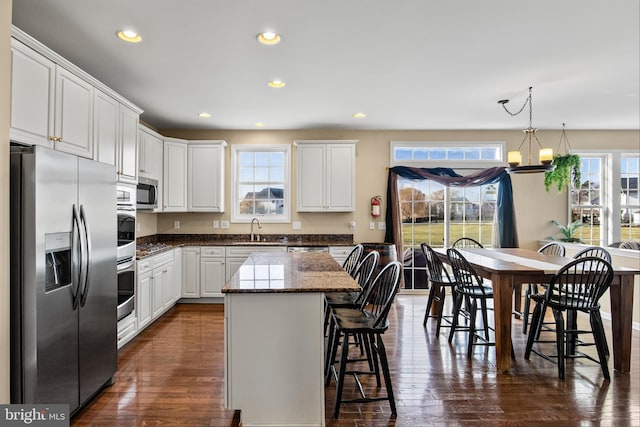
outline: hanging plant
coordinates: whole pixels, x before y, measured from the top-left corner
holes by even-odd
[[[580,155],[568,153],[569,154],[556,154],[553,160],[554,170],[545,173],[545,177],[544,182],[546,191],[548,192],[552,186],[555,186],[559,192],[561,192],[572,184],[576,188],[580,188],[581,178],[580,170],[581,162]]]

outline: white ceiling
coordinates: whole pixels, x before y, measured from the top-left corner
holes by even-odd
[[[528,126],[528,112],[512,118],[497,104],[498,99],[510,98],[509,108],[516,111],[525,101],[529,85],[533,87],[533,127],[558,130],[565,121],[568,129],[640,129],[640,2],[636,0],[322,0],[226,0],[13,0],[13,23],[144,109],[142,120],[159,129],[254,129],[254,122],[265,122],[265,129],[329,128],[334,129],[520,129]],[[144,39],[137,45],[126,44],[115,37],[115,31],[127,27],[136,29]],[[266,29],[282,33],[282,42],[275,46],[261,46],[255,36]],[[286,88],[272,89],[265,84],[274,78],[286,81]],[[210,120],[196,117],[201,110],[212,113]],[[359,120],[352,118],[354,112],[365,112],[367,117]]]

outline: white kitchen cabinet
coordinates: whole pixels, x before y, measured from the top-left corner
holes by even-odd
[[[139,133],[138,158],[138,174],[141,176],[162,181],[163,171],[163,141],[160,135],[145,127],[139,126]]]
[[[297,200],[297,211],[302,212],[350,212],[355,210],[355,152],[356,140],[299,140],[295,141],[297,148],[298,185]]]
[[[187,183],[188,193],[188,211],[199,212],[224,212],[224,151],[227,144],[225,141],[189,141],[188,148],[188,179]]]
[[[11,39],[12,62],[10,139],[14,141],[32,145],[39,145],[53,148],[54,144],[55,71],[56,67],[54,62],[37,53],[17,40]]]
[[[11,118],[11,139],[17,142],[40,145],[80,156],[93,158],[93,86],[17,40],[11,39],[12,57]]]
[[[135,297],[136,301],[136,309],[138,325],[138,331],[139,331],[146,327],[152,320],[152,277],[151,258],[145,258],[147,259],[137,261],[137,284]]]
[[[218,247],[209,246],[200,248],[200,297],[223,297],[221,290],[225,283],[225,247]]]
[[[99,90],[95,90],[94,95],[94,120],[93,133],[94,149],[94,160],[116,166],[118,152],[117,148],[119,135],[119,113],[120,103],[110,96]]]
[[[173,250],[174,254],[174,263],[173,274],[171,278],[170,285],[170,294],[168,302],[168,308],[172,307],[181,297],[182,289],[182,268],[183,270],[182,261],[182,248],[176,248]]]
[[[153,266],[152,281],[152,318],[155,319],[165,312],[169,308],[173,305],[171,294],[173,287],[172,281],[174,278],[174,251],[171,250],[152,257]]]
[[[243,263],[244,263],[251,253],[258,252],[286,252],[287,248],[284,246],[243,246],[239,245],[237,246],[229,246],[225,247],[225,283],[229,281]]]
[[[182,249],[182,298],[200,298],[200,247],[186,247]]]
[[[55,129],[53,133],[57,136],[54,144],[55,150],[93,159],[93,87],[87,82],[61,67],[56,67],[56,74]]]
[[[118,181],[137,184],[137,147],[139,119],[139,113],[121,104],[119,111],[119,121],[118,158],[117,169]]]
[[[183,212],[187,210],[187,145],[186,141],[170,140],[164,140],[163,183],[163,212]]]

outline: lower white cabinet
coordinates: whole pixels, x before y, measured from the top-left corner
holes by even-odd
[[[174,259],[175,250],[170,250],[157,255],[145,258],[137,261],[136,309],[138,316],[138,331],[142,329],[173,306],[180,296],[181,284],[181,257],[177,264]]]
[[[200,247],[186,247],[182,249],[182,287],[181,292],[182,298],[200,298]]]
[[[138,330],[142,330],[144,328],[152,321],[152,279],[151,258],[145,258],[147,259],[137,261],[137,285],[135,297],[136,301],[136,310],[138,318]]]
[[[221,290],[225,283],[225,248],[220,246],[215,247],[200,247],[200,297],[223,297]]]

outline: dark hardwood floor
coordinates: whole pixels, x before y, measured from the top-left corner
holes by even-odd
[[[460,332],[451,345],[447,341],[448,330],[444,328],[439,339],[434,336],[435,321],[422,328],[426,296],[399,295],[389,316],[391,327],[384,337],[389,357],[398,415],[391,419],[388,401],[369,404],[343,404],[338,421],[331,419],[335,395],[335,382],[326,388],[326,423],[328,427],[430,426],[640,426],[640,332],[633,331],[631,375],[615,372],[610,361],[611,383],[604,382],[599,366],[587,360],[568,361],[565,381],[557,380],[557,366],[532,354],[530,362],[523,359],[525,336],[520,333],[520,321],[514,320],[513,340],[516,354],[511,375],[496,374],[493,349],[477,347],[471,360],[466,357],[466,338]],[[72,419],[72,426],[211,426],[222,427],[238,425],[238,414],[224,408],[223,313],[221,305],[179,304],[121,350],[115,384],[104,391]],[[365,390],[375,394],[375,381],[362,380]],[[346,383],[345,393],[354,393],[355,387]],[[605,327],[610,328],[610,323],[605,320]]]

